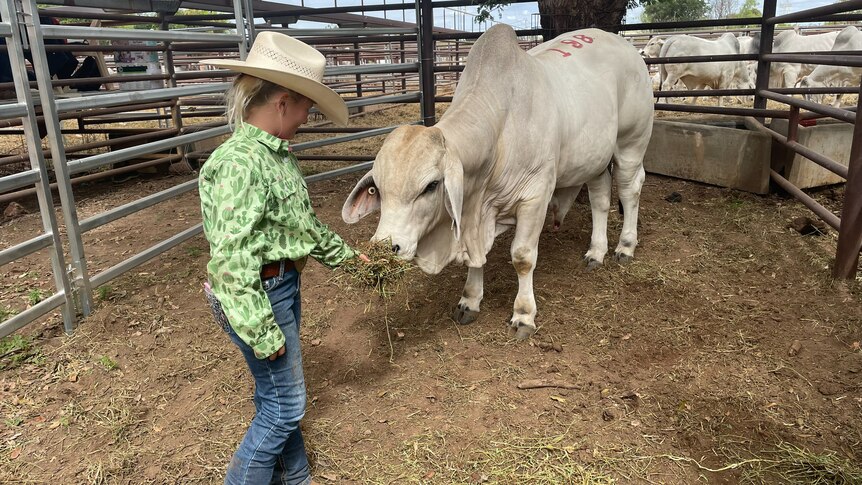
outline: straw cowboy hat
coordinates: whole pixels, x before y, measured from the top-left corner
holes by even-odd
[[[322,83],[325,67],[325,56],[315,49],[301,41],[280,33],[269,31],[263,31],[258,34],[245,61],[218,59],[201,60],[201,63],[225,68],[272,82],[310,98],[315,104],[318,110],[338,125],[343,126],[347,125],[348,111],[344,100],[336,93]]]

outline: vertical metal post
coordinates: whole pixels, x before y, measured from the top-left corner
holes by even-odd
[[[770,164],[771,169],[785,177],[788,178],[791,165],[793,160],[796,156],[796,152],[788,148],[783,143],[771,143]],[[798,131],[800,115],[800,111],[798,107],[794,106],[790,106],[789,110],[790,114],[788,118],[788,128],[786,137],[788,142],[793,142],[798,141]]]
[[[460,40],[456,39],[455,42],[455,55],[453,64],[457,65],[461,65],[460,46]],[[455,78],[456,84],[460,81],[460,77],[461,71],[455,71]]]
[[[354,53],[354,66],[359,67],[361,63],[361,58],[359,49],[360,45],[357,41],[353,43]],[[361,98],[363,93],[362,84],[360,83],[362,79],[361,73],[355,74],[356,88],[356,97]],[[362,112],[365,110],[361,107],[359,107],[358,112]]]
[[[78,220],[74,196],[72,191],[62,135],[49,72],[45,47],[38,15],[38,8],[34,0],[24,0],[22,4],[25,23],[27,30],[40,99],[51,152],[52,159],[68,240],[74,278],[73,282],[80,304],[81,311],[85,317],[91,313],[92,293]],[[21,85],[27,89],[28,83]],[[41,152],[41,148],[35,151]]]
[[[418,32],[421,88],[421,117],[425,126],[432,126],[436,123],[435,112],[435,91],[433,23],[433,11],[432,0],[417,0],[419,7],[419,34]]]
[[[860,250],[862,250],[862,115],[859,111],[862,98],[857,103],[857,110],[850,156],[848,164],[848,173],[842,210],[835,265],[833,269],[833,278],[851,279],[855,277],[859,261]],[[862,96],[862,88],[860,88],[860,96]]]
[[[400,55],[400,63],[403,64],[406,62],[405,43],[403,40],[399,41]],[[404,76],[401,81],[401,85],[402,93],[406,93],[406,89],[407,89],[406,85],[407,83],[406,76]]]
[[[768,89],[769,85],[770,63],[764,60],[763,56],[772,52],[775,24],[768,21],[775,17],[777,0],[764,0],[764,5],[761,28],[759,55],[757,70],[756,89],[754,101],[754,109],[765,109],[767,104],[767,99],[758,94],[759,91]],[[758,117],[759,122],[763,122],[763,117]]]
[[[173,55],[173,45],[166,41],[165,46],[164,58],[166,74],[169,76],[167,83],[169,88],[177,87],[176,76]],[[183,123],[179,101],[179,98],[172,98],[170,107],[171,111],[171,120],[175,128],[179,130],[183,129]],[[177,153],[183,157],[180,162],[185,166],[185,170],[191,171],[191,166],[186,157],[187,150],[185,145],[181,145],[177,147]],[[160,25],[160,30],[169,31],[169,24],[165,19],[165,13],[159,13]]]
[[[249,46],[253,43],[256,36],[254,10],[253,4],[252,0],[242,0],[245,6],[247,23],[247,29]]]
[[[44,232],[52,236],[51,263],[57,290],[63,292],[65,303],[61,310],[66,334],[73,331],[76,317],[73,290],[66,271],[62,243],[52,199],[47,168],[38,134],[35,110],[26,70],[18,12],[15,0],[1,0],[0,5],[0,15],[11,27],[11,36],[7,41],[7,47],[18,103],[24,103],[27,107],[26,118],[21,119],[30,160],[31,168],[39,170],[40,179],[35,186]]]
[[[234,0],[233,3],[235,14],[236,34],[240,37],[239,48],[239,56],[240,60],[245,60],[247,56],[248,45],[246,41],[246,33],[245,22],[243,14],[243,4],[242,0]],[[303,1],[303,7],[304,5],[304,0]]]

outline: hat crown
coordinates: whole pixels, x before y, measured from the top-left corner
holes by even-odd
[[[321,53],[304,43],[286,35],[275,32],[264,31],[257,36],[247,57],[246,62],[250,64],[294,74],[319,82],[323,80],[325,68],[325,58]]]

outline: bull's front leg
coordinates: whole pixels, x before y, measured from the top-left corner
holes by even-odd
[[[528,338],[536,332],[535,318],[536,314],[536,306],[533,288],[533,275],[536,264],[539,237],[542,229],[550,196],[542,199],[523,202],[517,211],[517,221],[515,235],[511,249],[512,262],[518,276],[519,284],[518,293],[514,302],[513,313],[510,324],[510,330],[518,340],[523,340]]]
[[[476,320],[479,314],[481,301],[483,297],[483,267],[475,268],[469,266],[467,278],[461,298],[453,313],[452,319],[456,322],[463,325],[471,323]]]

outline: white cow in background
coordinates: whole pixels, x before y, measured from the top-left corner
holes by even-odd
[[[424,272],[436,274],[452,261],[469,267],[463,294],[452,318],[466,324],[477,318],[483,296],[483,265],[497,235],[514,226],[511,258],[519,280],[510,327],[520,340],[535,333],[536,304],[532,286],[539,238],[554,193],[567,211],[579,189],[586,183],[590,194],[593,227],[590,247],[584,258],[591,268],[601,264],[608,249],[607,224],[611,192],[610,162],[613,157],[619,195],[626,213],[615,257],[623,263],[632,259],[637,242],[637,222],[640,192],[645,175],[642,162],[651,134],[653,119],[652,93],[647,69],[636,49],[619,36],[592,28],[565,34],[525,52],[520,48],[513,28],[499,24],[487,30],[472,48],[450,107],[435,127],[403,126],[388,135],[369,173],[359,181],[343,206],[342,217],[349,224],[380,208],[382,212],[373,241],[390,241],[395,252],[405,259],[414,260]]]
[[[654,58],[659,57],[662,46],[664,45],[665,39],[660,37],[651,37],[642,49],[638,50],[642,57],[647,58]],[[657,90],[661,88],[662,81],[661,72],[654,64],[649,70],[656,70],[651,75],[651,80],[653,89]]]
[[[710,62],[663,64],[661,68],[663,81],[662,90],[670,90],[679,80],[690,90],[709,88],[716,89],[754,89],[754,84],[750,77],[746,64],[742,61],[723,61],[721,62]],[[667,39],[661,51],[660,57],[703,56],[740,54],[739,40],[732,33],[726,33],[716,40],[708,40],[687,35],[677,35]],[[719,97],[719,106],[723,106],[723,99]]]
[[[639,51],[642,56],[648,58],[655,58],[660,56],[661,49],[665,42],[665,39],[660,37],[652,37],[643,48]]]
[[[747,36],[739,36],[738,39],[740,47],[740,54],[759,54],[760,46],[760,32],[754,32]],[[749,61],[743,61],[747,68],[749,77],[752,82],[756,84],[757,61],[751,60]]]
[[[810,74],[802,78],[800,82],[800,87],[836,87],[857,86],[862,78],[862,68],[830,65],[818,65]],[[848,26],[838,34],[831,51],[862,51],[862,33],[855,26]],[[805,95],[806,99],[812,100],[821,103],[824,95]],[[837,94],[833,103],[834,108],[840,106],[841,94]]]
[[[755,54],[759,53],[760,43],[760,32],[754,32],[750,35],[737,37],[739,44],[739,50],[740,54]],[[746,61],[749,62],[755,62],[753,61]]]
[[[833,32],[811,35],[801,35],[796,29],[783,31],[775,37],[773,45],[773,53],[831,51],[839,32]],[[793,88],[805,76],[811,73],[817,65],[807,64],[773,62],[770,68],[770,87],[787,88]]]

